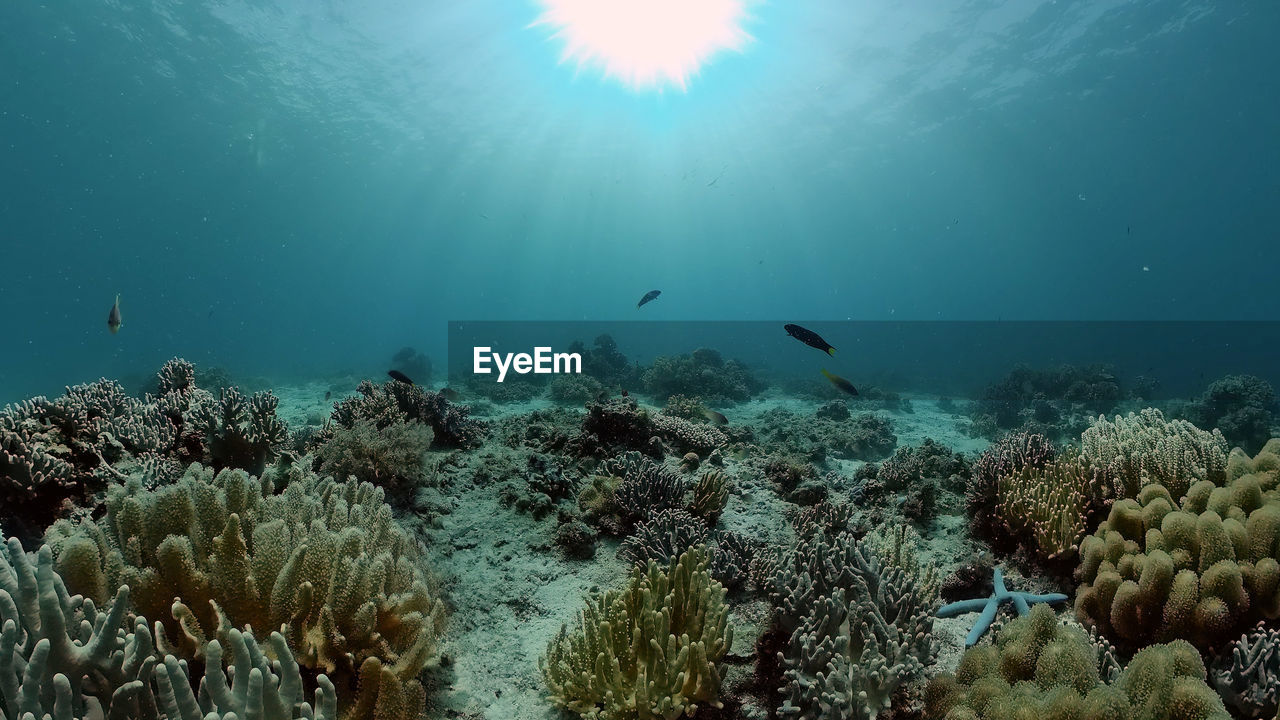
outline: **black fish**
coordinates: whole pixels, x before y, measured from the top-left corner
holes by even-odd
[[[638,308],[656,299],[661,294],[661,290],[651,290],[644,295],[637,304],[637,308]]]
[[[114,335],[122,326],[122,321],[120,309],[120,298],[118,293],[114,303],[109,313],[107,324],[110,331]]]
[[[397,370],[391,370],[386,374],[396,381],[410,385],[414,385],[413,381],[403,373]]]
[[[856,388],[851,382],[844,378],[831,373],[825,369],[822,369],[821,372],[833,385],[842,391],[853,396],[858,396],[859,394]]]
[[[787,334],[809,346],[823,351],[830,355],[834,356],[836,350],[821,337],[812,331],[795,324],[786,324],[784,328]]]
[[[331,391],[326,391],[324,398],[327,402],[331,399],[332,393]]]

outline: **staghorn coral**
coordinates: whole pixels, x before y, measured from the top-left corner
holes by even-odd
[[[285,628],[284,635],[302,666],[330,675],[349,713],[374,701],[411,707],[421,703],[422,691],[414,678],[432,661],[443,622],[443,607],[417,563],[416,546],[393,519],[380,489],[367,483],[339,482],[292,470],[282,493],[274,495],[270,476],[261,481],[235,469],[215,473],[195,464],[177,484],[148,492],[136,482],[112,488],[106,500],[106,516],[99,522],[57,522],[47,535],[69,589],[99,602],[108,588],[127,583],[132,588],[133,608],[158,622],[164,633],[157,641],[182,658],[198,658],[211,637],[224,641],[230,627]]]
[[[1191,485],[1203,479],[1220,485],[1224,477],[1228,447],[1220,431],[1206,432],[1183,420],[1166,421],[1160,410],[1148,408],[1110,421],[1101,415],[1081,436],[1081,455],[1085,463],[1102,472],[1115,489],[1115,496],[1119,498],[1136,498],[1142,488],[1150,484],[1161,484],[1175,501],[1181,499]]]
[[[645,570],[634,572],[626,589],[602,592],[588,597],[577,627],[571,634],[565,625],[538,662],[554,704],[586,718],[604,720],[674,720],[682,715],[691,715],[700,707],[718,708],[722,673],[719,663],[732,645],[733,631],[727,624],[728,609],[723,600],[725,591],[708,573],[709,554],[703,546],[694,546],[667,567],[650,562]]]
[[[818,531],[798,540],[796,547],[771,566],[773,576],[764,583],[774,605],[777,627],[790,638],[780,656],[783,673],[783,702],[778,712],[791,718],[831,720],[869,720],[887,709],[893,693],[922,678],[926,667],[932,663],[938,649],[931,635],[936,596],[917,584],[908,570],[885,561],[872,544],[860,543],[849,532],[830,536]]]
[[[330,418],[333,424],[351,429],[359,419],[370,421],[380,430],[400,422],[419,423],[432,426],[435,443],[448,447],[469,448],[480,445],[486,432],[486,424],[470,418],[467,408],[451,403],[442,394],[404,383],[389,381],[379,385],[365,379],[357,387],[358,396],[349,397],[336,404]],[[316,439],[317,444],[326,441],[328,433],[321,432]]]
[[[1047,606],[1038,605],[1027,615],[1007,624],[997,636],[996,644],[972,647],[965,653],[954,676],[946,674],[933,678],[926,691],[926,716],[932,720],[1016,720],[1020,718],[1075,718],[1079,720],[1112,720],[1131,717],[1146,720],[1229,720],[1222,702],[1204,682],[1205,669],[1198,652],[1184,641],[1154,646],[1141,651],[1112,683],[1104,684],[1099,673],[1098,651],[1080,629],[1062,625]]]
[[[1113,505],[1107,520],[1081,544],[1080,586],[1076,599],[1076,614],[1087,627],[1094,627],[1122,648],[1131,649],[1147,643],[1182,638],[1207,651],[1235,636],[1257,620],[1280,618],[1280,492],[1276,489],[1280,460],[1280,440],[1271,440],[1253,460],[1237,452],[1227,464],[1228,485],[1220,487],[1205,479],[1192,484],[1180,503],[1162,484],[1147,484],[1135,499],[1121,499]]]
[[[247,398],[235,387],[223,389],[217,402],[201,405],[194,411],[193,424],[204,436],[207,449],[206,456],[209,465],[216,470],[227,468],[241,468],[255,475],[261,474],[270,460],[274,459],[290,440],[287,429],[276,415],[278,400],[270,391],[259,392]]]
[[[1277,712],[1280,695],[1280,630],[1260,623],[1222,651],[1210,669],[1209,675],[1211,682],[1226,703],[1246,717],[1255,718],[1269,717]]]
[[[644,568],[651,561],[666,565],[695,545],[705,544],[709,533],[706,525],[699,519],[680,509],[666,509],[652,515],[646,520],[637,525],[632,534],[624,540],[619,549],[619,556],[632,565]]]
[[[632,451],[619,456],[606,463],[605,468],[607,474],[621,478],[613,492],[612,502],[620,513],[624,528],[629,528],[660,511],[682,507],[688,487],[684,480],[637,452]]]
[[[1010,541],[1015,543],[1037,561],[1047,566],[1074,569],[1079,543],[1094,525],[1095,518],[1101,514],[1110,495],[1111,486],[1101,478],[1101,474],[1080,461],[1079,455],[1072,451],[1062,455],[1042,467],[1026,466],[1018,472],[999,477],[994,514]]]

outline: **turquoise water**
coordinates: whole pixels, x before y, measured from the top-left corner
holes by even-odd
[[[1267,319],[1276,317],[1280,173],[1280,52],[1272,41],[1280,10],[1274,2],[936,2],[924,7],[827,1],[753,4],[743,50],[718,54],[680,89],[637,92],[559,58],[561,45],[534,22],[540,8],[524,2],[87,2],[38,4],[16,0],[0,5],[0,209],[4,249],[0,303],[5,313],[0,399],[12,400],[88,379],[149,373],[174,354],[242,373],[286,377],[352,368],[373,373],[403,344],[443,357],[446,320],[635,320],[638,296],[655,287],[665,295],[642,310],[650,320]],[[126,326],[111,336],[102,322],[118,292]]]

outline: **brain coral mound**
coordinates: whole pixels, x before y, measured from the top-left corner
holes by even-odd
[[[133,609],[158,621],[158,645],[184,658],[198,658],[213,638],[226,642],[229,628],[281,629],[301,666],[330,675],[349,717],[364,717],[359,708],[372,706],[371,692],[381,705],[413,707],[421,703],[422,690],[415,679],[433,657],[443,622],[444,608],[418,563],[416,545],[394,520],[379,488],[353,481],[339,483],[291,468],[283,491],[274,494],[272,479],[259,480],[235,469],[214,473],[195,463],[178,484],[148,491],[135,482],[110,489],[104,518],[75,525],[61,520],[46,534],[69,590],[101,603],[115,587],[126,584],[132,589]]]
[[[1220,487],[1205,479],[1191,485],[1180,504],[1162,484],[1149,484],[1135,498],[1116,501],[1106,521],[1081,544],[1080,588],[1075,602],[1080,621],[1099,630],[1123,648],[1134,649],[1149,643],[1182,638],[1206,651],[1235,637],[1257,620],[1280,618],[1280,491],[1276,490],[1280,467],[1280,440],[1272,439],[1252,460],[1237,449],[1227,463],[1227,485]]]
[[[1184,641],[1150,647],[1138,653],[1113,683],[1104,685],[1100,680],[1098,651],[1081,631],[1062,625],[1047,606],[1037,605],[1029,615],[1009,623],[999,634],[995,645],[976,646],[965,653],[955,675],[942,675],[932,680],[926,692],[926,717],[932,720],[1022,720],[1028,718],[1070,718],[1082,720],[1229,720],[1221,699],[1204,683],[1205,667],[1197,650]]]
[[[564,626],[539,662],[553,703],[587,718],[603,720],[673,720],[683,715],[693,715],[700,706],[721,707],[719,696],[722,674],[719,663],[732,644],[732,629],[727,626],[728,606],[723,602],[725,591],[708,573],[709,554],[704,546],[693,546],[667,568],[651,561],[645,570],[634,572],[626,589],[598,593],[588,598],[578,626],[571,634]]]

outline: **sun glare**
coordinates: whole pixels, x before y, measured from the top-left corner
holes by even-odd
[[[635,90],[664,88],[669,85],[685,90],[689,79],[712,56],[726,50],[739,50],[752,38],[741,28],[746,19],[745,0],[539,0],[544,10],[534,25],[551,27],[555,37],[564,43],[561,61],[574,61],[579,68],[593,67]]]

